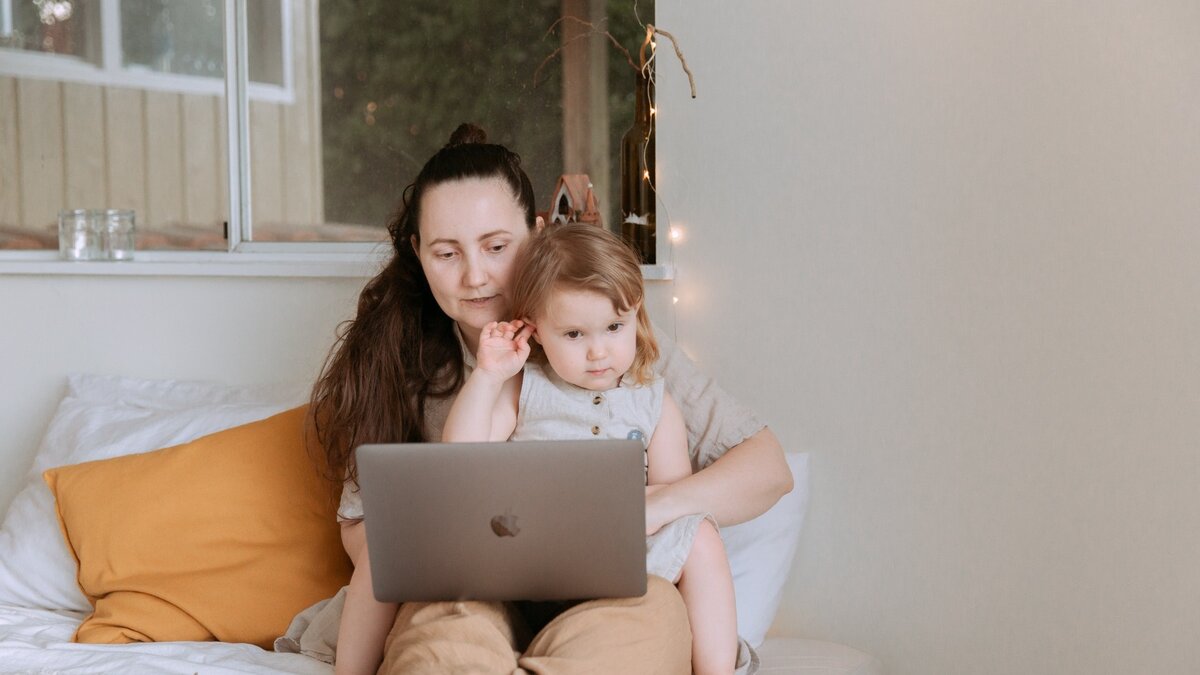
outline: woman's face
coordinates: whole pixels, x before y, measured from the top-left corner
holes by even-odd
[[[513,275],[515,257],[530,234],[518,201],[501,178],[455,180],[428,189],[423,196],[418,239],[414,236],[413,245],[437,303],[448,316],[458,323],[469,348],[475,350],[480,331],[488,322],[510,319],[509,284]]]

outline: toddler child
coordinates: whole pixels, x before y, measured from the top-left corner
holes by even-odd
[[[476,363],[453,404],[443,431],[443,441],[532,440],[606,438],[641,440],[646,450],[647,490],[684,478],[692,472],[682,414],[652,369],[659,353],[644,305],[642,276],[635,253],[614,235],[593,225],[573,223],[548,226],[524,246],[511,284],[513,321],[488,323],[481,331]],[[675,583],[685,603],[693,635],[693,669],[696,674],[733,673],[738,647],[733,587],[725,550],[711,517],[695,514],[658,528],[648,525],[647,571]]]

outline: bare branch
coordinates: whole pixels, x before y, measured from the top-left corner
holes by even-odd
[[[561,52],[563,48],[577,40],[599,34],[606,36],[612,45],[624,55],[628,64],[635,72],[639,70],[627,49],[619,43],[615,37],[607,30],[601,30],[594,23],[570,15],[561,17],[551,24],[543,38],[550,36],[558,25],[567,20],[571,20],[588,27],[589,31],[572,37],[557,48],[541,62],[535,71],[533,79],[533,86],[537,87],[541,70]]]
[[[697,94],[693,75],[675,37],[670,33],[664,30],[659,29],[650,24],[648,30],[666,37],[670,40],[683,69],[688,77],[689,81],[692,98],[696,98]]]

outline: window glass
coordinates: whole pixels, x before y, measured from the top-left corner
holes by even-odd
[[[13,0],[10,17],[0,17],[10,28],[11,32],[7,35],[0,34],[0,47],[68,56],[95,63],[99,62],[100,46],[97,32],[99,3],[95,0]]]
[[[645,31],[637,20],[652,21],[653,2],[626,0],[461,0],[451,3],[434,0],[321,0],[312,43],[300,44],[305,29],[297,24],[296,73],[307,48],[318,52],[318,76],[296,84],[297,106],[272,112],[266,103],[251,111],[254,241],[287,238],[292,230],[321,230],[353,240],[376,240],[386,236],[383,227],[405,187],[461,121],[480,124],[492,140],[518,151],[534,185],[538,209],[547,210],[560,174],[585,172],[591,179],[605,223],[613,224],[619,204],[617,169],[620,138],[633,120],[634,74],[625,57],[600,32],[605,30],[635,55]],[[565,39],[583,34],[572,42],[585,53],[556,52]],[[563,86],[566,71],[582,81],[569,92]],[[282,164],[300,180],[273,171]],[[297,135],[304,127],[318,136],[308,140]],[[581,19],[560,21],[565,11]]]
[[[122,61],[125,67],[156,72],[220,78],[224,76],[224,0],[122,0],[120,4]],[[280,54],[282,25],[280,0],[249,0],[247,13],[250,80],[254,82],[283,85]]]

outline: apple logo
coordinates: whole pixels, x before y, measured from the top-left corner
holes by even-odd
[[[518,517],[512,513],[511,507],[509,508],[504,515],[497,515],[492,518],[490,522],[492,531],[499,537],[513,537],[520,533],[520,529],[517,523]]]

